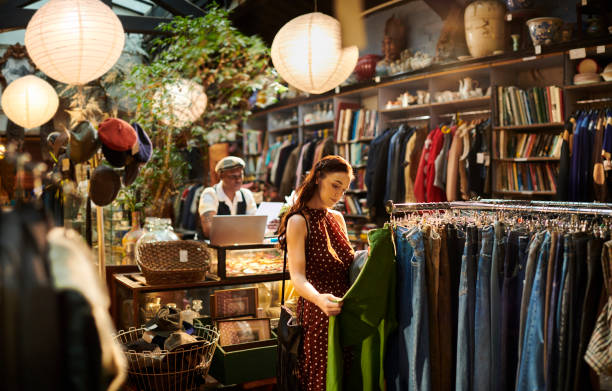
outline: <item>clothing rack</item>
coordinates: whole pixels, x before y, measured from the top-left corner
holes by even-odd
[[[470,201],[436,202],[432,203],[404,203],[396,204],[391,201],[387,201],[386,208],[388,214],[393,215],[397,213],[430,210],[468,210],[529,212],[559,214],[587,215],[604,216],[612,216],[612,204],[608,203],[586,203],[534,201],[519,201],[509,200],[487,199],[488,200]]]

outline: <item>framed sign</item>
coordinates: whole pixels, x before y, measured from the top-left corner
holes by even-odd
[[[252,288],[246,288],[222,290],[216,290],[211,300],[212,306],[211,316],[216,319],[241,317],[246,316],[257,316],[258,294],[258,289],[254,287]]]

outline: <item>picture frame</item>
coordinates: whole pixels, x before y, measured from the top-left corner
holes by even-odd
[[[258,304],[258,290],[255,286],[248,288],[242,288],[222,290],[215,291],[211,298],[211,316],[215,319],[233,318],[249,316],[256,317]]]
[[[227,319],[215,321],[219,332],[219,344],[223,349],[227,351],[244,349],[259,346],[264,346],[272,341],[274,341],[270,325],[270,318],[254,318],[252,319]]]

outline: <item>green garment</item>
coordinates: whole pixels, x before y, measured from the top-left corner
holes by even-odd
[[[326,386],[327,391],[339,391],[345,389],[353,391],[364,390],[385,390],[383,366],[386,342],[389,335],[396,327],[396,261],[391,229],[385,225],[385,228],[371,230],[368,234],[370,246],[370,254],[358,278],[344,296],[341,314],[329,318],[328,341],[328,356]],[[349,370],[347,384],[343,386],[343,351],[344,347],[350,347],[353,354],[352,366]]]

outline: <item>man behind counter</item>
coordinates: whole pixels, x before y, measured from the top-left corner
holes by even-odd
[[[200,215],[202,230],[205,237],[209,237],[212,220],[214,215],[255,215],[257,208],[252,192],[248,189],[242,188],[244,173],[245,162],[240,158],[232,156],[228,156],[220,160],[215,167],[215,171],[219,174],[221,181],[211,187],[206,188],[202,193],[199,204],[198,211]]]

